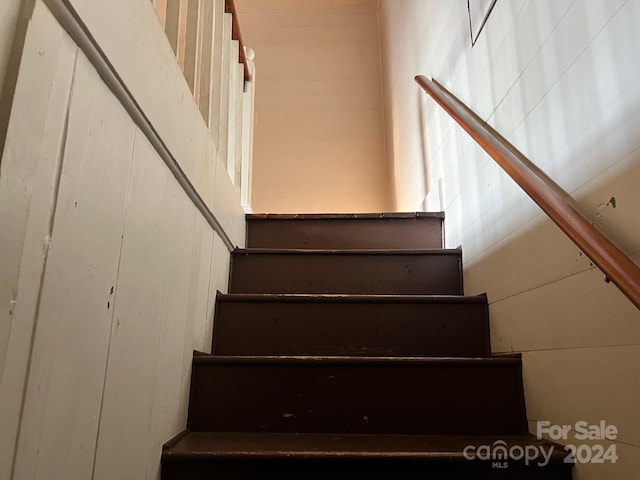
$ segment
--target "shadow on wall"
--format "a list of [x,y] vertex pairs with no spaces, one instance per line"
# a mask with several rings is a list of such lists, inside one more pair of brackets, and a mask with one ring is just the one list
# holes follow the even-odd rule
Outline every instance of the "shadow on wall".
[[[465,265],[466,286],[472,294],[487,289],[492,301],[498,301],[567,279],[593,267],[592,263],[540,209],[539,214],[522,227],[498,241],[489,249],[469,259]],[[640,182],[640,148],[579,190],[573,199],[582,206],[583,212],[589,212],[587,219],[628,255],[640,256],[640,238],[631,232],[640,231],[640,217],[637,207],[637,186]],[[616,288],[604,283],[604,274],[601,274],[603,282],[602,289]],[[598,300],[599,291],[594,291],[589,294]],[[518,211],[512,211],[513,221],[517,221]],[[640,312],[636,312],[637,318],[640,319]],[[482,229],[482,221],[477,227]],[[466,233],[472,235],[480,231]],[[504,222],[511,221],[505,217]],[[482,244],[490,239],[485,238]]]
[[[535,155],[535,165],[544,165],[544,169],[552,172],[546,181],[615,244],[629,255],[640,251],[640,214],[637,209],[640,177],[640,144],[634,129],[640,121],[640,112],[627,115],[628,107],[616,113],[602,116],[600,124],[590,126],[574,144],[567,144],[555,154],[540,151],[549,147],[549,139],[540,128],[522,129],[523,140],[517,142]],[[517,237],[539,216],[545,215],[490,158],[476,148],[475,162],[479,164],[475,177],[456,165],[454,188],[462,193],[446,207],[453,227],[447,231],[459,242],[465,246],[469,261],[485,257],[508,239]],[[479,186],[480,178],[491,184]],[[512,255],[524,255],[525,251],[514,251]],[[543,244],[549,242],[544,238],[539,238]],[[568,187],[565,192],[558,184]],[[455,135],[460,139],[466,134]],[[467,168],[472,163],[467,159]]]

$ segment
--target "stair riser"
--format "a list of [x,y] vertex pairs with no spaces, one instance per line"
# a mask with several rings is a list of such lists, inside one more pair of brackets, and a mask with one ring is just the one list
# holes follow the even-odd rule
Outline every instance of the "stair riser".
[[232,259],[229,293],[332,293],[355,294],[422,294],[463,295],[462,286],[461,257],[454,254],[427,255],[405,254],[374,255],[360,254],[323,254],[303,253],[299,254],[259,253],[249,253],[235,252]]
[[430,249],[443,247],[442,218],[431,217],[425,218],[390,219],[295,219],[287,220],[249,219],[247,223],[247,247],[253,248],[310,249]]
[[360,433],[434,434],[521,434],[527,431],[520,367],[512,366],[445,366],[357,364],[281,364],[277,365],[243,364],[200,364],[194,362],[188,428],[193,431]]
[[227,480],[350,480],[364,478],[386,480],[392,479],[461,480],[571,480],[571,469],[564,466],[553,465],[545,468],[519,466],[512,461],[507,469],[492,468],[492,464],[469,462],[455,462],[447,463],[419,462],[398,460],[390,461],[331,461],[327,462],[313,461],[225,461],[185,461],[165,463],[162,468],[162,480],[210,480],[214,478],[221,478]]
[[481,357],[489,354],[488,318],[486,304],[420,303],[355,303],[318,301],[290,302],[261,301],[231,302],[220,301],[217,305],[212,353],[224,355],[258,355],[275,356],[280,355],[403,356]]

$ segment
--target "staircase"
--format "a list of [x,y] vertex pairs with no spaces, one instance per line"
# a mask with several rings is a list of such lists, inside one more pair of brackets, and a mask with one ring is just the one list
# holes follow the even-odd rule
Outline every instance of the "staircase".
[[410,214],[342,215],[248,215],[248,248],[233,252],[229,294],[218,294],[212,354],[194,353],[188,429],[165,445],[162,458],[162,480],[249,479],[354,479],[364,475],[374,478],[459,479],[571,479],[571,465],[562,463],[566,455],[562,447],[528,435],[520,355],[491,356],[487,299],[484,295],[470,297],[463,294],[461,250],[443,250],[443,214]]

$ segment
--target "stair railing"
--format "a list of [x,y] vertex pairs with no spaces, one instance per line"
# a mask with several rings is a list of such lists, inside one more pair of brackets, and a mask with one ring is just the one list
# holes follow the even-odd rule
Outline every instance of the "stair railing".
[[516,149],[498,134],[463,103],[439,83],[424,76],[418,76],[414,79],[502,168],[534,201],[550,218],[602,271],[606,276],[607,281],[613,282],[629,299],[636,307],[640,309],[640,268],[578,212],[529,165],[515,153]]
[[180,67],[218,150],[219,156],[226,166],[230,178],[242,200],[243,207],[250,212],[251,154],[251,142],[253,131],[254,80],[255,74],[254,52],[244,44],[234,0],[151,0]]
[[245,81],[251,81],[251,76],[249,64],[245,51],[245,47],[239,23],[237,11],[235,5],[234,0],[225,0],[225,12],[232,14],[232,39],[239,41],[239,62],[243,65]]

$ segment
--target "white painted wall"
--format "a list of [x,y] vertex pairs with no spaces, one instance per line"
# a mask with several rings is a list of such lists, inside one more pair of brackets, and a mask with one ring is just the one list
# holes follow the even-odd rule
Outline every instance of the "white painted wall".
[[387,184],[376,0],[362,0],[342,2],[284,0],[266,2],[262,0],[236,0],[245,42],[255,50],[260,81],[256,88],[256,113],[252,189],[252,207],[255,212],[378,212],[387,210]]
[[[226,291],[230,255],[226,244],[203,217],[148,140],[81,51],[41,0],[37,0],[28,27],[0,169],[0,406],[0,478],[13,480],[91,478],[158,479],[161,445],[185,427],[192,351],[210,349],[215,291]],[[162,29],[149,0],[102,2],[73,0],[74,6],[171,152],[235,246],[244,244],[244,216],[238,197]]]
[[493,348],[498,352],[523,351],[529,420],[547,420],[557,424],[572,424],[581,419],[595,423],[603,419],[620,427],[618,465],[578,466],[576,479],[633,479],[640,473],[640,376],[636,373],[640,357],[640,314],[540,212],[500,169],[412,81],[417,73],[435,78],[459,96],[563,188],[580,209],[602,231],[636,261],[640,260],[640,134],[640,63],[639,0],[499,0],[476,46],[471,49],[466,0],[382,0],[381,12],[391,180],[397,210],[446,210],[447,245],[464,247],[466,293],[488,292],[491,303]]

